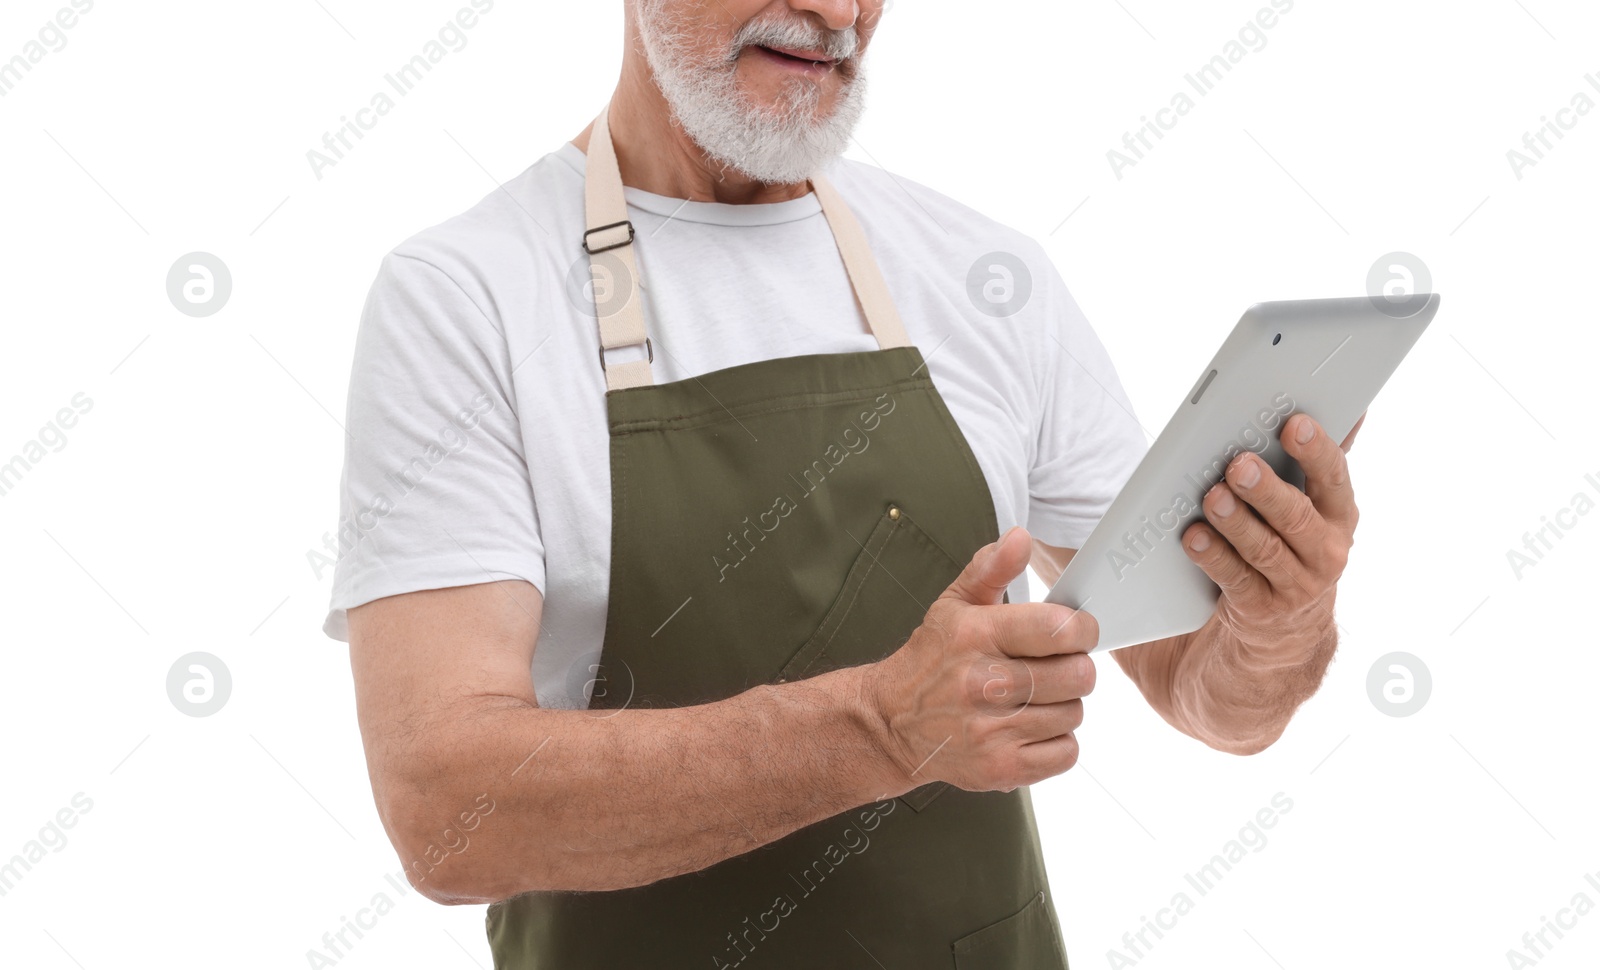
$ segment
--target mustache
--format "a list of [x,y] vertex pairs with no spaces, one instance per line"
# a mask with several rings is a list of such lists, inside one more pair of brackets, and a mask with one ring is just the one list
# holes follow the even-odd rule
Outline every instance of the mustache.
[[730,46],[729,59],[733,60],[748,46],[781,47],[822,51],[828,59],[839,62],[849,61],[859,53],[860,39],[855,29],[829,30],[803,21],[780,18],[764,18],[750,21],[743,25],[735,35]]

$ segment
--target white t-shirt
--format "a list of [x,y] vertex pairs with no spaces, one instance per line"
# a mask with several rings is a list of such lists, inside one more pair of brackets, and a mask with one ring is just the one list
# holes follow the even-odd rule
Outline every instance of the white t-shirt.
[[[603,640],[611,553],[611,492],[604,384],[584,253],[584,153],[568,142],[464,212],[405,241],[383,258],[360,320],[349,397],[334,584],[324,632],[345,641],[347,608],[394,594],[516,578],[535,584],[545,599],[531,673],[541,707],[584,707],[581,672],[598,660]],[[840,159],[825,170],[861,222],[909,334],[974,454],[991,490],[1000,531],[1021,524],[1043,542],[1079,548],[1147,448],[1106,351],[1037,242],[941,195],[868,165]],[[658,384],[769,358],[878,349],[862,318],[829,228],[814,195],[772,204],[732,205],[667,198],[629,187],[626,191]],[[1009,590],[1013,603],[1029,599],[1025,574]],[[608,359],[643,356],[623,349]]]

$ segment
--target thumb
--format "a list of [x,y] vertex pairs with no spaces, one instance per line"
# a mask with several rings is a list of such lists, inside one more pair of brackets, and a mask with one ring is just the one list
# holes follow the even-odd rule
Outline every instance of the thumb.
[[973,605],[992,605],[1000,603],[1009,584],[1025,570],[1031,555],[1031,540],[1027,532],[1019,526],[1014,526],[998,539],[977,551],[970,562],[947,590],[947,594]]

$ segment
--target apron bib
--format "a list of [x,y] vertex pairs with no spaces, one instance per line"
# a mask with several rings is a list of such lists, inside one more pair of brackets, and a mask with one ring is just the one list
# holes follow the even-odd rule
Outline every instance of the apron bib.
[[[770,359],[654,386],[649,361],[608,362],[606,350],[647,343],[621,180],[604,111],[594,125],[587,159],[585,248],[597,277],[614,285],[595,288],[610,440],[613,534],[607,623],[591,709],[688,706],[885,657],[903,644],[974,552],[999,536],[992,498],[976,459],[905,332],[859,225],[835,189],[821,177],[811,179],[879,351]],[[615,892],[530,892],[489,906],[486,923],[497,970],[767,970],[879,966],[896,970],[1066,970],[1065,953],[1048,885],[1028,790],[976,793],[935,781],[893,799],[847,811],[706,869]]]

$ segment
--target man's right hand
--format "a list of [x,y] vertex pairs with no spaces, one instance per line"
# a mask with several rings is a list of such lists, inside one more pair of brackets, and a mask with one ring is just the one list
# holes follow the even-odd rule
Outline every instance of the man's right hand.
[[1090,614],[1047,603],[1003,604],[1005,588],[1028,566],[1032,543],[1023,528],[1017,527],[977,552],[961,574],[930,608],[922,624],[896,653],[863,669],[863,696],[873,723],[882,725],[880,743],[912,787],[940,779],[968,791],[1010,791],[1064,772],[1076,763],[1079,748],[1074,733],[1083,720],[1083,702],[1095,684],[1095,666],[1088,654],[1098,640],[1098,625]]
[[[1099,635],[1092,618],[1051,604],[1000,604],[1004,590],[1029,560],[1029,538],[1019,528],[978,553],[902,648],[880,662],[833,670],[799,681],[761,686],[719,701],[685,708],[634,708],[596,717],[586,711],[539,708],[530,671],[544,606],[540,589],[522,579],[397,594],[349,609],[350,647],[360,725],[379,815],[413,884],[431,900],[486,904],[528,891],[600,891],[629,888],[714,865],[855,807],[940,780],[971,790],[1009,790],[1064,771],[1076,761],[1082,698],[1094,684],[1094,669],[1085,653]],[[471,832],[471,848],[456,854],[446,833],[484,795],[496,805],[490,821]]]

